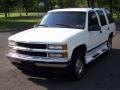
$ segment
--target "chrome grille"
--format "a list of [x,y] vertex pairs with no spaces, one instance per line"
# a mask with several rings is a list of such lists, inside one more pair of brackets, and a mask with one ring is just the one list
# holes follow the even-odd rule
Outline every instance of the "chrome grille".
[[29,48],[42,49],[46,49],[47,47],[47,45],[45,44],[35,44],[27,43],[23,43],[17,42],[17,46]]
[[[47,45],[45,44],[39,44],[25,43],[17,42],[17,46],[20,47],[28,48],[33,49],[39,49],[37,50],[42,49],[47,49]],[[15,51],[19,54],[31,56],[38,56],[43,57],[47,57],[47,52],[41,52],[43,51],[39,52],[34,52],[26,50],[21,50],[23,49],[19,50],[19,49]]]
[[47,53],[43,52],[33,52],[27,51],[17,50],[17,53],[25,55],[34,56],[47,57]]

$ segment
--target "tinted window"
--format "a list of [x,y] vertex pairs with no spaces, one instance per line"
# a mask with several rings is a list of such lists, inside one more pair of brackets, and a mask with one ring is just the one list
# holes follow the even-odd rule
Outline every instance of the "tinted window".
[[109,23],[113,23],[114,21],[114,20],[109,11],[107,10],[105,10],[107,16],[109,21]]
[[102,12],[104,11],[98,11],[97,9],[97,12],[101,22],[102,27],[103,26],[107,24],[104,13]]
[[50,12],[52,13],[48,13],[42,20],[40,24],[41,25],[47,25],[49,27],[66,27],[69,28],[67,27],[74,28],[79,28],[83,29],[85,26],[86,16],[86,12]]
[[93,25],[99,25],[98,22],[98,20],[95,12],[94,11],[90,11],[89,14],[89,18],[88,16],[89,20],[88,18],[89,23],[89,27]]

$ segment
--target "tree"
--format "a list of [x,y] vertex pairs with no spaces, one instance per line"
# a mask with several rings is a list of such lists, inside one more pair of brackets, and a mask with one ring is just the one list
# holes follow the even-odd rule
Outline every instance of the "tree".
[[23,3],[23,0],[16,0],[15,3],[16,1],[16,5],[17,11],[21,12],[20,13],[20,16],[22,16]]
[[0,0],[0,1],[2,5],[1,6],[5,15],[5,18],[10,17],[10,13],[14,7],[15,5],[15,0]]
[[116,13],[118,19],[120,19],[120,0],[114,0],[113,5],[114,12]]
[[23,0],[23,8],[25,8],[26,14],[27,16],[28,14],[28,10],[29,12],[30,8],[31,10],[34,5],[34,0]]
[[[0,0],[0,12],[4,12],[6,18],[9,17],[10,17],[10,13],[14,11],[19,11],[20,13],[20,17],[22,14],[21,14],[24,10],[25,11],[27,16],[29,11],[30,13],[31,11],[35,12],[38,12],[39,14],[40,10],[47,12],[45,11],[47,11],[51,9],[54,9],[56,5],[57,7],[58,5],[58,8],[76,7],[87,7],[85,6],[90,7],[103,7],[108,8],[111,12],[112,14],[114,10],[115,13],[116,11],[116,15],[117,15],[119,19],[120,5],[120,0]],[[40,7],[39,4],[40,2],[44,2],[45,4],[45,6],[44,7]]]

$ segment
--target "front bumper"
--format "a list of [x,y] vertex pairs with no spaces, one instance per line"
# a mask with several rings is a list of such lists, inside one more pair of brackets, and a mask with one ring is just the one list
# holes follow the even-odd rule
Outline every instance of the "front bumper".
[[8,53],[7,56],[9,59],[10,60],[14,63],[18,64],[22,66],[23,62],[25,62],[29,64],[29,62],[32,66],[41,67],[47,67],[50,68],[48,67],[53,68],[66,68],[70,66],[71,64],[70,60],[65,60],[62,58],[48,58],[34,57],[26,56],[14,53],[15,54],[11,53]]

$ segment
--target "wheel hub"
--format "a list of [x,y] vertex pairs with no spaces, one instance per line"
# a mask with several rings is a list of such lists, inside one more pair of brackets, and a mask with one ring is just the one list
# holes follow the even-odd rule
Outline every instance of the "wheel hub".
[[76,72],[78,75],[82,72],[83,66],[82,61],[81,63],[79,59],[77,59],[76,64]]

